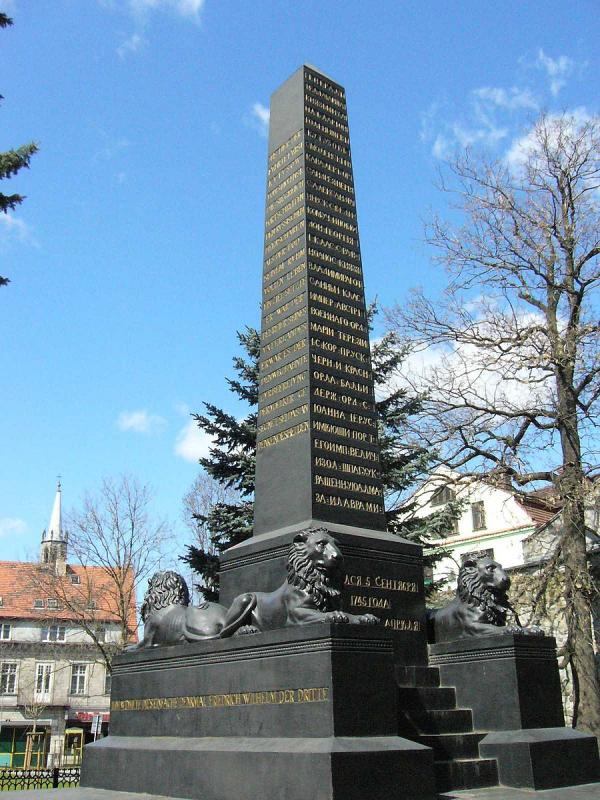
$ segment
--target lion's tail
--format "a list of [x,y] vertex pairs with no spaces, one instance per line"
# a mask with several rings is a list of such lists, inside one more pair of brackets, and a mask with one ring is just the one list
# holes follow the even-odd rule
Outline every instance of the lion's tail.
[[226,638],[232,635],[243,625],[250,624],[252,620],[252,613],[255,608],[257,603],[257,599],[255,593],[246,593],[235,598],[227,613],[223,628],[220,633],[220,638]]

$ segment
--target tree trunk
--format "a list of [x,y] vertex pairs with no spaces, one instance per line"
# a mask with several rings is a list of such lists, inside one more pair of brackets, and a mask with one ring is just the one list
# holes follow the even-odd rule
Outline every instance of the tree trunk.
[[[562,562],[564,567],[567,634],[567,650],[573,674],[574,702],[573,726],[600,737],[600,688],[593,644],[591,617],[591,583],[587,558],[585,528],[585,488],[582,468],[576,410],[570,408],[559,423],[563,456],[563,469],[558,485],[563,504],[562,515],[563,519]],[[570,403],[562,398],[559,386],[559,406],[568,407]]]

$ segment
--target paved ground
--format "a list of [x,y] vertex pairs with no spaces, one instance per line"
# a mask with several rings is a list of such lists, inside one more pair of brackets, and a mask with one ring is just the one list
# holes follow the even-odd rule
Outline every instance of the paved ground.
[[[438,800],[560,800],[600,800],[600,783],[572,787],[534,792],[529,790],[513,789],[498,787],[474,790],[466,790],[441,794]],[[15,800],[177,800],[177,798],[168,798],[163,796],[86,788],[76,789],[38,790],[29,790],[21,791],[15,796]]]

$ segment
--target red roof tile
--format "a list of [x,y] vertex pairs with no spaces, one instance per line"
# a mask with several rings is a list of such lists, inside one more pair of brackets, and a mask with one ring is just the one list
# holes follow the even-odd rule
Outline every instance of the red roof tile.
[[[79,565],[68,565],[66,576],[56,577],[48,569],[38,563],[0,561],[0,595],[2,602],[0,609],[0,618],[51,620],[77,620],[82,614],[99,622],[119,622],[117,595],[114,582],[107,570],[101,567],[87,567]],[[135,603],[135,595],[132,591],[132,601],[127,612],[127,625],[134,639],[137,626]],[[58,599],[58,608],[48,608],[49,598]],[[131,588],[132,576],[131,571],[126,577],[127,589]],[[44,608],[35,608],[34,600],[43,600]],[[73,583],[73,577],[80,580]]]

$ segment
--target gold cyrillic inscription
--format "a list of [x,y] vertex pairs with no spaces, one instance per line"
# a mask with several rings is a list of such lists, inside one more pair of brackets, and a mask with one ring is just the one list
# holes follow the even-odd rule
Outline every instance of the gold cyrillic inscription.
[[272,403],[261,408],[259,412],[259,417],[265,416],[273,412],[286,407],[295,403],[307,396],[307,388],[305,387]]
[[305,296],[303,294],[295,297],[283,305],[268,314],[264,318],[264,323],[267,325],[273,320],[280,316],[285,314],[292,309],[305,304]]
[[275,427],[288,421],[308,413],[308,404],[304,404],[285,413],[279,416],[258,425],[257,432],[260,435]]
[[394,619],[390,618],[385,620],[384,627],[392,630],[403,631],[418,632],[422,630],[422,623],[416,620],[404,619]]
[[301,334],[306,334],[307,328],[307,323],[305,322],[273,340],[267,345],[261,346],[261,356],[266,355],[276,350],[286,342]]
[[315,421],[313,424],[313,430],[319,433],[332,435],[372,444],[377,444],[377,436],[373,434],[347,428],[343,426],[325,422]]
[[313,307],[310,312],[313,317],[317,317],[326,320],[331,323],[347,327],[353,330],[367,333],[367,326],[357,321],[348,319],[325,309]]
[[392,609],[391,603],[387,598],[366,596],[362,595],[351,595],[350,604],[352,606],[357,606],[361,608]]
[[314,379],[342,389],[346,389],[371,396],[372,392],[369,385],[339,377],[319,371],[313,371],[312,375]]
[[353,510],[364,511],[371,513],[383,513],[384,509],[383,504],[379,504],[374,502],[362,501],[355,498],[347,498],[334,495],[327,495],[320,493],[315,493],[315,502],[326,505],[336,507],[340,507]]
[[284,359],[293,353],[303,349],[307,343],[306,339],[302,339],[278,353],[264,360],[260,365],[262,370],[267,370],[276,363]]
[[381,478],[381,473],[377,468],[354,464],[334,459],[317,456],[314,461],[316,467],[324,469],[329,469],[343,472],[362,477],[368,477],[376,479]]
[[374,576],[356,575],[346,574],[344,582],[345,586],[360,588],[375,588],[390,591],[417,593],[418,587],[416,582],[397,579],[385,578],[381,576]]
[[265,391],[260,391],[260,396],[262,402],[282,392],[284,392],[303,382],[305,378],[305,373],[303,372],[292,377],[280,384],[278,384]]
[[267,310],[280,302],[290,295],[297,291],[306,287],[306,280],[304,276],[287,287],[282,291],[269,299],[264,301],[263,306],[263,311]]
[[315,387],[313,391],[314,396],[322,399],[340,403],[365,410],[374,410],[374,404],[364,400],[359,399],[351,395],[343,394],[332,390],[319,387]]
[[300,129],[269,155],[269,163],[271,163],[280,155],[292,146],[296,142],[302,139],[302,130]]
[[332,489],[345,490],[373,496],[382,496],[382,490],[379,486],[347,480],[335,477],[316,474],[314,480],[316,486],[323,486]]
[[305,309],[303,308],[294,312],[294,313],[272,326],[263,328],[262,335],[263,340],[268,337],[276,333],[277,333],[289,324],[294,322],[304,317],[305,313]]
[[338,455],[342,455],[348,457],[353,457],[368,461],[379,462],[379,455],[377,451],[368,450],[339,443],[315,438],[313,442],[314,448],[318,449]]
[[290,372],[294,371],[300,367],[308,363],[308,356],[305,354],[293,361],[277,369],[266,375],[262,375],[260,379],[261,385],[266,385]]
[[257,449],[261,450],[306,432],[309,430],[309,422],[305,421],[285,430],[271,436],[257,443]]

